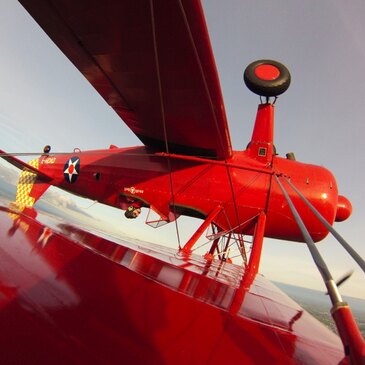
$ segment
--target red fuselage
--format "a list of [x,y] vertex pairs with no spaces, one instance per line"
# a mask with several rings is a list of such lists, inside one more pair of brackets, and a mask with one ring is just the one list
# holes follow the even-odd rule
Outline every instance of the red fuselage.
[[[220,230],[253,235],[257,217],[264,212],[266,216],[266,225],[264,231],[265,237],[296,241],[304,240],[277,179],[281,179],[283,186],[297,210],[313,240],[318,241],[325,237],[328,231],[314,215],[288,182],[294,185],[330,224],[346,219],[351,214],[351,205],[346,198],[339,196],[335,177],[325,168],[279,157],[275,153],[273,141],[274,121],[274,106],[268,103],[259,105],[255,124],[251,140],[246,150],[232,152],[228,158],[219,160],[154,151],[146,147],[120,148],[112,146],[107,150],[88,151],[84,152],[76,150],[72,154],[46,155],[41,156],[36,163],[41,174],[45,175],[51,184],[78,195],[126,210],[126,201],[137,200],[145,207],[149,207],[159,214],[162,220],[171,221],[180,214],[204,218],[209,216],[207,221],[215,223]],[[33,197],[37,199],[37,184],[35,184]]]
[[[163,217],[168,217],[173,211],[173,201],[178,213],[202,217],[206,216],[218,205],[224,208],[213,222],[226,231],[232,228],[247,234],[252,234],[253,225],[249,223],[262,211],[267,213],[265,236],[280,239],[302,241],[302,237],[296,225],[289,208],[278,185],[274,179],[274,175],[283,175],[290,178],[292,183],[296,186],[328,221],[332,224],[336,216],[338,200],[338,194],[336,182],[332,174],[324,168],[274,156],[270,167],[249,156],[249,151],[235,152],[229,160],[222,162],[191,157],[148,152],[144,147],[78,152],[69,155],[43,156],[39,158],[39,170],[54,178],[52,184],[81,196],[120,208],[125,196],[141,200],[145,206],[150,206]],[[315,241],[323,239],[328,231],[313,215],[294,191],[289,188],[288,192]],[[70,159],[74,157],[75,164],[69,168]]]

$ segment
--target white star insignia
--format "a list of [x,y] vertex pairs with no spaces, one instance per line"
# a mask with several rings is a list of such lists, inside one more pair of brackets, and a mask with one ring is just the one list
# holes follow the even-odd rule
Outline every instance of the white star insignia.
[[72,182],[72,178],[74,175],[78,175],[78,172],[76,170],[76,165],[78,164],[79,160],[80,159],[75,160],[74,163],[71,159],[68,161],[68,165],[64,172],[64,174],[68,174],[69,183],[70,182]]

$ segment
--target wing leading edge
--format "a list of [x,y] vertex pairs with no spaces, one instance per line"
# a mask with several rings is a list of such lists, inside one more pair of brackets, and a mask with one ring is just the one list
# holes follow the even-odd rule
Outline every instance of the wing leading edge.
[[93,1],[87,0],[19,0],[25,8],[57,45],[146,146],[165,151],[167,139],[169,152],[210,157],[220,159],[230,158],[232,152],[230,139],[219,81],[201,4],[199,0],[123,0]]

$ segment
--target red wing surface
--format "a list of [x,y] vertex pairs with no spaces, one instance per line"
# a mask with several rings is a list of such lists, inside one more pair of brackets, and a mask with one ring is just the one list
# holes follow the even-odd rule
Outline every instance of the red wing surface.
[[168,142],[169,152],[224,159],[231,156],[231,145],[221,91],[201,4],[196,0],[109,0],[105,1],[89,0],[20,0],[22,4],[56,44],[73,63],[146,146],[162,151],[166,150],[166,139]]

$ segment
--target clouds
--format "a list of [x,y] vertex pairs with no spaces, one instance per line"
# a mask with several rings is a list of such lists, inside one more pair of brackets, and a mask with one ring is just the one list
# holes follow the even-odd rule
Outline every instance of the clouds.
[[[44,202],[45,202],[58,209],[59,209],[65,213],[70,213],[70,211],[89,218],[94,218],[89,213],[76,202],[76,197],[66,192],[64,192],[56,188],[50,187],[46,192],[43,197]],[[82,200],[85,202],[87,200]]]
[[0,159],[0,178],[8,183],[8,184],[16,186],[18,181],[19,175],[19,170],[14,167],[13,167],[2,159]]

